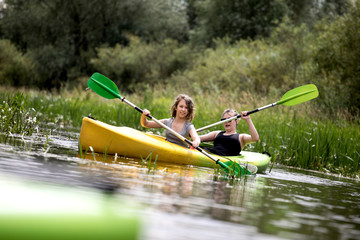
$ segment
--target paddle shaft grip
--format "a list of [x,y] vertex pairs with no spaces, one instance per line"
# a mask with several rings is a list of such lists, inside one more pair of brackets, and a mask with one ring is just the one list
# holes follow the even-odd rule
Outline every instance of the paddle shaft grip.
[[[119,99],[135,109],[136,110],[141,113],[143,113],[143,110],[137,106],[126,99],[124,98],[126,97],[123,97]],[[151,119],[152,119],[152,116],[150,115],[147,116]]]
[[[255,109],[251,111],[247,112],[248,113],[244,116],[247,116],[253,113],[255,113],[262,110],[275,106],[277,103],[274,103],[267,105],[257,109]],[[243,115],[239,114],[235,117],[239,118]]]
[[[255,109],[255,110],[250,111],[244,116],[246,116],[259,111],[259,109]],[[241,117],[241,114],[240,115]]]
[[136,106],[135,109],[141,113],[143,113],[143,110],[140,108]]
[[[220,124],[228,122],[241,117],[242,115],[243,114],[239,114],[232,117],[226,119],[209,125],[198,129],[195,131],[199,132],[215,126]],[[274,106],[278,103],[274,103],[267,105],[263,107],[250,111],[244,116],[247,116],[253,113],[269,108]]]

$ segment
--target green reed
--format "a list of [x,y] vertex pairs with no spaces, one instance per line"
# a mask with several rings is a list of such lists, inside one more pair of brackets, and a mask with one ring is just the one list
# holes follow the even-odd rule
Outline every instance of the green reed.
[[3,98],[0,104],[0,131],[12,134],[16,133],[18,134],[31,135],[37,128],[37,121],[35,116],[34,118],[32,109],[26,110],[24,106],[26,105],[24,95],[21,93],[15,93],[13,94],[3,94]]
[[277,163],[308,169],[312,169],[354,177],[360,173],[359,163],[360,159],[359,151],[360,147],[359,140],[360,126],[357,124],[353,124],[345,121],[339,122],[328,120],[314,120],[310,118],[298,117],[290,117],[285,115],[280,121],[275,121],[267,124],[262,121],[257,121],[256,124],[260,135],[261,141],[253,145],[252,150],[257,151],[267,151],[276,156]]
[[[273,156],[273,161],[279,164],[340,174],[344,176],[357,177],[360,173],[359,163],[360,159],[359,145],[360,139],[360,126],[358,122],[350,121],[340,115],[330,119],[316,111],[316,107],[311,102],[289,107],[279,106],[253,114],[251,118],[257,129],[261,140],[255,144],[247,145],[244,150],[260,152],[267,151]],[[97,119],[110,124],[121,126],[126,126],[142,130],[149,130],[157,134],[164,134],[163,129],[143,129],[140,124],[140,113],[131,108],[117,99],[113,100],[104,99],[92,92],[79,89],[70,92],[64,92],[57,94],[29,91],[23,93],[24,100],[22,105],[25,112],[32,112],[33,117],[46,128],[51,123],[57,127],[72,127],[80,131],[82,118],[90,114]],[[193,97],[196,105],[196,115],[193,123],[197,129],[220,120],[222,111],[228,107],[235,108],[239,111],[244,110],[250,110],[260,107],[277,100],[277,98],[257,98],[247,93],[223,96],[219,95],[213,96],[201,95]],[[170,117],[170,109],[173,99],[178,94],[171,91],[161,92],[161,90],[155,93],[135,94],[125,97],[141,108],[146,108],[150,110],[152,115],[158,119]],[[239,119],[238,132],[243,133],[249,133],[245,121]],[[223,129],[222,124],[200,133],[204,134],[210,131]],[[0,94],[1,102],[5,100],[5,94]],[[0,89],[0,93],[5,92]]]
[[147,165],[148,173],[152,172],[151,171],[155,172],[157,168],[156,165],[158,157],[158,155],[156,155],[154,161],[152,165],[152,151],[151,154],[150,152],[146,158],[144,158],[141,156],[140,155],[141,163],[141,167],[144,167],[145,163]]

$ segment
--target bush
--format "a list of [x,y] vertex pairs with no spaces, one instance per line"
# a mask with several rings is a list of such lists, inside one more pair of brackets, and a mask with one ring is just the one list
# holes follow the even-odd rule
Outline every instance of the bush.
[[11,85],[16,87],[23,86],[31,86],[34,76],[33,65],[29,59],[16,49],[16,47],[8,40],[0,40],[0,85]]
[[317,67],[317,76],[321,79],[325,79],[328,81],[323,86],[323,92],[334,97],[326,101],[330,101],[334,109],[341,108],[348,108],[354,114],[358,113],[360,109],[360,70],[359,66],[360,58],[360,2],[356,1],[350,10],[349,13],[332,22],[324,21],[317,26],[319,31],[318,44],[315,53],[315,63]]
[[286,12],[286,6],[283,1],[277,0],[268,1],[260,0],[245,1],[223,0],[208,0],[204,1],[195,1],[193,6],[197,15],[195,19],[196,26],[191,35],[191,40],[194,44],[199,45],[213,46],[213,39],[228,37],[232,43],[242,39],[256,39],[256,38],[269,36],[273,27],[277,25]]
[[[313,69],[312,65],[313,51],[315,44],[315,37],[310,31],[308,27],[304,24],[297,26],[293,25],[288,18],[285,18],[281,24],[273,31],[269,41],[279,49],[279,59],[274,59],[275,61],[268,70],[272,72],[282,72],[282,78],[280,83],[285,85],[288,88],[293,88],[304,84],[313,83],[311,77]],[[278,85],[279,88],[282,85]]]
[[244,40],[231,44],[229,38],[215,40],[216,45],[214,49],[207,49],[201,56],[197,58],[192,68],[187,70],[172,77],[171,85],[176,86],[180,89],[187,85],[194,94],[204,94],[202,93],[217,94],[222,93],[231,94],[245,92],[250,92],[263,95],[276,91],[282,92],[306,83],[311,83],[309,76],[312,70],[308,67],[311,62],[312,38],[305,26],[295,27],[285,24],[281,24],[270,39],[261,39],[252,41]]
[[104,47],[98,49],[98,57],[91,60],[91,62],[96,70],[113,79],[121,89],[132,92],[137,88],[142,85],[146,88],[146,85],[154,86],[156,84],[165,83],[166,79],[175,72],[185,69],[192,61],[193,52],[188,46],[179,44],[177,41],[168,39],[161,44],[155,43],[146,43],[135,37],[130,37],[130,42],[129,46],[116,45],[115,47]]
[[39,47],[28,52],[27,55],[35,64],[35,68],[38,73],[38,76],[35,80],[34,85],[36,85],[43,89],[51,90],[53,88],[59,89],[61,85],[65,83],[64,80],[67,79],[67,69],[69,69],[71,65],[71,57],[69,52],[72,52],[71,49],[65,49],[65,46],[59,47],[51,45],[44,45]]

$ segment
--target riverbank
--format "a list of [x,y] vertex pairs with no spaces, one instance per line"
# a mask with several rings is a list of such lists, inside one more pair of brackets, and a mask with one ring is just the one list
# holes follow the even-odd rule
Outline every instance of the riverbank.
[[[319,112],[312,101],[289,107],[279,106],[251,115],[252,119],[260,135],[259,143],[249,145],[245,150],[260,152],[266,151],[270,153],[276,163],[313,170],[338,174],[347,177],[358,178],[360,171],[359,167],[360,155],[358,151],[360,139],[360,125],[347,119],[346,115],[339,113],[336,117],[331,119]],[[82,117],[91,115],[97,119],[115,125],[132,127],[137,129],[144,130],[139,123],[140,114],[117,100],[109,100],[103,99],[89,90],[85,91],[80,88],[70,92],[66,91],[54,94],[30,90],[22,90],[22,100],[15,104],[22,106],[24,118],[22,125],[31,124],[33,131],[39,131],[45,134],[47,126],[51,123],[61,127],[70,127],[80,128]],[[229,95],[211,96],[201,95],[193,96],[196,104],[196,116],[194,122],[195,127],[199,128],[218,121],[223,110],[229,107],[237,109],[238,111],[254,109],[279,100],[282,97],[271,99],[267,97],[256,97],[244,92],[236,96]],[[139,107],[149,109],[157,119],[169,117],[169,109],[177,93],[163,90],[155,92],[147,91],[143,94],[134,94],[126,96],[130,101],[136,103]],[[11,108],[9,99],[14,99],[18,90],[0,89],[1,95],[1,119],[10,118],[5,113],[6,107]],[[239,120],[238,132],[247,132],[247,127]],[[223,128],[219,125],[207,130],[201,133]],[[162,130],[152,130],[156,133],[163,134]]]

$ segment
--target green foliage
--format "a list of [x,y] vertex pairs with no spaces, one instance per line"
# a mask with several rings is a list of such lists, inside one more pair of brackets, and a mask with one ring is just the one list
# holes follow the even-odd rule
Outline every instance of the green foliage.
[[33,70],[34,66],[33,65],[28,57],[23,55],[21,52],[17,51],[16,47],[8,40],[0,40],[0,85],[10,85],[18,87],[19,86],[31,86],[33,83]]
[[[116,82],[122,91],[135,92],[143,92],[161,89],[165,92],[174,88],[179,92],[185,92],[191,95],[214,95],[225,94],[234,96],[250,92],[257,95],[276,95],[303,84],[314,83],[319,87],[320,95],[317,101],[322,109],[329,109],[330,116],[336,114],[338,110],[352,108],[351,113],[356,117],[360,105],[359,94],[359,28],[359,3],[351,2],[346,6],[343,0],[325,0],[320,5],[313,1],[278,0],[274,1],[257,0],[253,1],[225,1],[193,0],[181,1],[143,0],[109,1],[92,0],[86,1],[52,0],[48,1],[40,0],[23,1],[7,0],[7,9],[2,9],[0,23],[2,37],[10,39],[11,43],[6,40],[0,40],[0,83],[18,86],[36,86],[47,89],[66,87],[71,88],[86,84],[85,79],[95,71],[101,72]],[[318,21],[322,16],[329,9],[329,20]],[[203,43],[211,44],[212,48],[203,48]],[[190,21],[186,22],[186,13]],[[335,14],[343,14],[340,18]],[[190,32],[192,39],[188,41]]]
[[22,93],[18,93],[14,95],[9,95],[6,101],[4,100],[0,106],[0,131],[3,132],[15,134],[15,133],[20,134],[31,135],[36,128],[36,117],[33,117],[30,111],[27,111],[24,106],[25,104],[25,99]]
[[261,135],[261,141],[251,148],[254,151],[267,151],[277,156],[277,163],[308,169],[330,172],[353,177],[360,173],[360,153],[358,150],[360,146],[360,139],[359,134],[360,128],[359,124],[354,124],[343,121],[334,121],[324,120],[320,121],[300,116],[295,113],[293,114],[285,114],[278,117],[274,115],[271,119],[271,127],[267,127],[268,123],[262,121],[261,119],[257,118],[255,124]]
[[347,6],[348,0],[325,0],[320,2],[312,0],[304,0],[300,1],[296,0],[283,0],[287,7],[287,15],[292,21],[296,25],[306,24],[308,26],[312,26],[319,20],[325,17],[333,17],[344,14],[347,10]]
[[106,47],[98,49],[98,57],[93,59],[91,61],[94,66],[99,72],[104,73],[114,81],[115,81],[121,90],[129,91],[133,91],[140,86],[148,85],[153,86],[160,83],[165,83],[166,79],[174,73],[185,69],[192,61],[193,52],[188,46],[180,44],[174,40],[168,39],[161,43],[146,43],[138,38],[136,37],[129,37],[130,41],[129,46],[116,45],[115,47]]
[[279,55],[284,58],[276,63],[278,64],[282,63],[283,67],[280,72],[286,72],[287,78],[283,81],[294,88],[294,82],[297,86],[300,83],[306,83],[307,75],[311,74],[311,69],[309,65],[311,65],[312,53],[315,43],[315,38],[308,28],[305,24],[299,25],[297,26],[292,24],[288,18],[285,18],[279,26],[273,31],[270,39],[269,39],[271,43],[278,47],[280,51]]
[[151,0],[147,1],[139,0],[114,1],[108,0],[34,0],[26,1],[6,0],[7,7],[1,11],[3,15],[0,19],[0,28],[4,37],[14,43],[24,52],[29,52],[32,60],[35,63],[39,78],[33,84],[46,89],[58,88],[68,81],[74,81],[85,74],[94,71],[89,63],[90,59],[95,57],[95,49],[105,43],[111,46],[118,44],[126,45],[128,41],[126,34],[130,33],[138,35],[149,41],[157,41],[161,42],[168,37],[182,41],[186,40],[188,31],[185,8],[181,6],[180,1],[173,1]]
[[227,92],[238,92],[242,90],[254,90],[254,85],[249,70],[251,67],[252,59],[256,58],[257,54],[255,50],[256,44],[250,49],[251,42],[243,41],[234,46],[231,45],[228,39],[216,40],[216,47],[213,49],[208,49],[201,55],[197,58],[192,67],[182,72],[177,73],[171,78],[170,85],[175,86],[178,90],[189,91],[191,95],[200,94],[218,94],[222,91]]
[[272,28],[277,25],[277,24],[285,14],[285,5],[279,0],[272,1],[256,0],[249,1],[233,0],[206,0],[202,1],[198,1],[196,5],[198,9],[198,15],[196,19],[197,25],[192,35],[192,41],[197,44],[204,44],[207,46],[212,46],[212,40],[216,38],[221,38],[228,37],[233,42],[242,39],[244,39],[268,36],[270,33]]
[[[133,20],[132,28],[129,29],[131,33],[136,35],[147,41],[163,42],[166,39],[170,38],[182,42],[188,41],[189,29],[186,13],[186,6],[184,5],[183,0],[174,0],[170,1],[158,0],[150,0],[144,1],[138,0],[138,5],[135,12],[136,16]],[[129,1],[129,5],[133,5],[134,0]]]
[[323,92],[333,93],[324,100],[329,105],[333,105],[337,108],[350,108],[353,113],[357,113],[360,108],[360,70],[359,66],[360,58],[360,2],[356,1],[354,6],[349,13],[339,18],[334,22],[323,21],[318,27],[321,29],[319,31],[318,44],[315,51],[315,63],[317,66],[317,73],[323,84],[324,80],[326,83],[321,85]]
[[51,45],[45,45],[38,48],[28,52],[27,54],[32,61],[36,63],[35,68],[38,75],[35,82],[37,86],[41,86],[42,90],[44,88],[50,90],[53,88],[59,89],[62,84],[63,84],[62,79],[65,79],[67,74],[66,69],[70,69],[70,65],[68,52],[63,46],[59,47]]
[[268,94],[274,91],[286,91],[290,89],[309,82],[311,71],[312,46],[315,40],[304,25],[298,27],[282,23],[274,32],[270,39],[262,40],[244,40],[231,44],[228,38],[216,40],[214,49],[208,49],[201,55],[197,58],[191,68],[172,76],[171,85],[176,86],[179,91],[188,85],[188,91],[194,94],[203,94],[238,93],[249,91],[255,94]]

